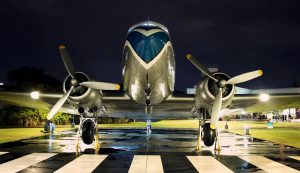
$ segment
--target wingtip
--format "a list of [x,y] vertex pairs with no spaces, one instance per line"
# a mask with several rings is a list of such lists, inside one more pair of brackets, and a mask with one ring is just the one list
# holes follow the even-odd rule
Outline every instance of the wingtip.
[[65,45],[61,44],[60,46],[59,44],[59,49],[65,49],[66,48]]
[[120,90],[121,87],[118,83],[116,86],[116,90]]

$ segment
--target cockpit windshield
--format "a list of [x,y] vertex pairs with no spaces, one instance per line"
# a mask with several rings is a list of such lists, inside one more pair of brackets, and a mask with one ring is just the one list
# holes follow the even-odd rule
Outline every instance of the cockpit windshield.
[[[138,31],[134,30],[128,34],[128,35],[127,39],[131,45],[134,50],[138,55],[144,62],[148,63],[154,59],[160,52],[163,48],[164,46],[170,39],[168,34],[162,30],[158,30],[158,32],[154,32],[154,33],[150,35],[146,35]],[[156,28],[152,28],[149,30],[153,29],[154,30]]]

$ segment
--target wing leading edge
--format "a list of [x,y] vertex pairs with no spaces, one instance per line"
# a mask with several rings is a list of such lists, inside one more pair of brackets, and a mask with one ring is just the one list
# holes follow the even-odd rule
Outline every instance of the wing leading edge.
[[[259,112],[274,111],[289,108],[296,108],[300,107],[300,93],[290,93],[286,94],[282,93],[278,94],[274,94],[270,93],[270,99],[266,102],[260,102],[260,94],[236,94],[230,106],[221,112],[223,114],[232,114],[237,113],[243,110],[249,113],[254,112]],[[143,120],[148,118],[144,113],[145,107],[132,101],[128,96],[123,93],[116,95],[103,95],[103,108],[105,117],[128,118],[139,119]],[[194,95],[188,95],[176,96],[172,95],[159,105],[153,105],[153,114],[151,118],[156,119],[183,119],[192,118],[192,112],[195,102]],[[39,99],[31,99],[30,93],[8,92],[0,92],[0,100],[8,104],[25,107],[45,109],[49,110],[62,95],[63,94],[51,94],[41,93]],[[77,109],[66,103],[59,111],[60,112],[78,115]]]

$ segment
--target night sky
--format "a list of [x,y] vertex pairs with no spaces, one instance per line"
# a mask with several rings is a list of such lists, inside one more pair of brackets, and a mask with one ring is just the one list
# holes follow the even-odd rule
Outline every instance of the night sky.
[[241,73],[258,69],[264,69],[264,76],[239,86],[253,88],[267,88],[290,87],[295,82],[300,82],[300,0],[224,0],[216,1],[186,0],[154,0],[148,1],[136,0],[0,0],[0,81],[6,82],[7,72],[24,66],[35,67],[43,67],[48,74],[62,80],[68,75],[64,68],[57,46],[64,43],[72,56],[75,69],[89,74],[98,80],[118,83],[122,82],[121,70],[122,50],[128,28],[134,24],[148,19],[162,23],[169,29],[176,57],[176,79],[175,88],[181,90],[194,85],[201,79],[201,73],[184,57],[188,53],[192,53],[197,59],[208,67],[218,67],[220,71],[233,76]]

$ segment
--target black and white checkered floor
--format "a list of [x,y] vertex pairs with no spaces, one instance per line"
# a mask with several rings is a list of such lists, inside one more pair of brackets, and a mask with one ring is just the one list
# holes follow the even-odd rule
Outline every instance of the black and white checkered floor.
[[11,172],[60,172],[65,173],[70,172],[74,173],[77,172],[81,173],[90,172],[111,172],[120,173],[127,172],[136,173],[147,172],[151,173],[174,172],[205,172],[220,172],[224,173],[235,172],[273,172],[287,173],[300,172],[300,156],[289,156],[284,158],[272,157],[267,157],[255,155],[241,156],[228,156],[221,155],[207,156],[174,154],[150,155],[113,154],[106,155],[84,154],[77,157],[74,153],[36,153],[26,154],[10,153],[0,152],[0,172],[6,173]]

